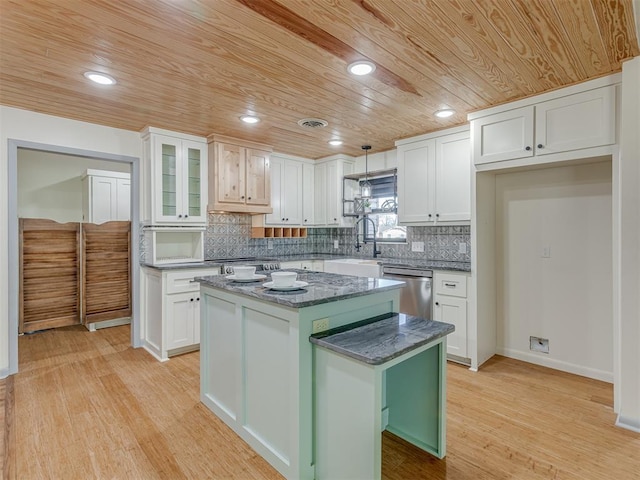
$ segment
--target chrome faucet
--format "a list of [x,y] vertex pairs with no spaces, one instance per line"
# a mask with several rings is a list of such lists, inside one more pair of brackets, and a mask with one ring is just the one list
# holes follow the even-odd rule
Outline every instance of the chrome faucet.
[[[369,218],[369,217],[365,215],[358,219],[355,224],[354,227],[356,238],[355,250],[359,253],[361,246],[359,239],[358,225],[363,221],[367,220],[371,222],[373,229],[373,258],[376,258],[382,252],[377,249],[376,234],[376,225],[373,219]],[[366,244],[366,224],[363,231],[363,243]]]

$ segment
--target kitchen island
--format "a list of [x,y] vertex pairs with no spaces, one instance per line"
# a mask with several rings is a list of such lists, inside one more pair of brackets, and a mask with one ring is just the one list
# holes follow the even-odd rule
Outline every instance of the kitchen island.
[[201,289],[201,401],[282,474],[287,478],[315,479],[314,371],[313,350],[309,338],[315,330],[340,327],[397,311],[401,281],[356,277],[298,270],[298,281],[306,283],[305,288],[286,292],[267,289],[263,285],[269,278],[252,283],[238,283],[221,276],[199,278]]

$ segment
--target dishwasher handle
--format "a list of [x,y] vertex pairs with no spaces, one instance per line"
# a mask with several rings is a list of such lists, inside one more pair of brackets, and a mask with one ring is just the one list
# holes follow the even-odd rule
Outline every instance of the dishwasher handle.
[[383,275],[395,275],[417,277],[421,277],[432,278],[433,274],[432,270],[421,269],[417,268],[405,267],[399,267],[383,266]]

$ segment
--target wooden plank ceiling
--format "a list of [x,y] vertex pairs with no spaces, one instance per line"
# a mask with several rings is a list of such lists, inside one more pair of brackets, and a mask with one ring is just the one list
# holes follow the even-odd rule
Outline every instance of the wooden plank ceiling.
[[[621,70],[622,61],[640,54],[630,0],[139,0],[0,0],[0,104],[136,131],[147,125],[200,135],[215,133],[235,136],[273,145],[276,151],[315,159],[336,153],[360,156],[362,143],[373,144],[372,152],[392,149],[396,140],[465,123],[468,113]],[[370,77],[353,77],[346,70],[348,63],[361,59],[372,60],[378,67]],[[114,75],[118,83],[108,88],[93,85],[82,76],[89,69]],[[329,127],[312,129],[299,127],[297,121],[308,116],[327,120]],[[448,119],[437,119],[432,113],[447,106],[458,112]],[[249,127],[238,120],[242,114],[256,114],[261,123]],[[342,147],[330,147],[326,141],[335,137],[344,140]]]

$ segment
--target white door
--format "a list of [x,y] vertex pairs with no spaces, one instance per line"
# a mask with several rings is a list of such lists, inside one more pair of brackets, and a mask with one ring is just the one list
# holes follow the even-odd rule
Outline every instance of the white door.
[[404,145],[398,147],[398,217],[399,223],[416,223],[433,222],[435,219],[433,181],[435,173],[435,140],[427,140]]
[[467,358],[467,300],[463,298],[451,297],[450,296],[436,295],[434,299],[434,320],[455,325],[455,331],[451,334],[447,336],[447,353],[461,357]]
[[276,156],[272,156],[270,161],[271,175],[271,206],[274,212],[265,215],[265,224],[284,224],[283,199],[283,184],[282,180],[285,160]]
[[168,350],[189,346],[194,344],[194,313],[199,291],[179,294],[166,295],[166,303],[167,307],[166,312],[166,344]]
[[471,122],[471,127],[473,140],[473,160],[475,164],[481,164],[528,157],[533,156],[534,152],[533,124],[534,116],[534,106],[528,106],[476,119]]
[[435,209],[436,221],[471,221],[471,198],[470,194],[471,184],[471,150],[470,137],[468,131],[456,134],[449,135],[436,139],[435,186]]
[[131,190],[131,183],[130,179],[116,179],[116,201],[115,220],[122,221],[129,221],[131,216],[130,208]]
[[314,181],[315,169],[313,165],[304,162],[302,176],[303,174],[302,197],[302,226],[315,225],[315,217],[314,213],[315,209],[315,198],[314,200],[315,188]]
[[328,202],[327,195],[327,164],[323,163],[315,166],[314,177],[314,191],[315,221],[316,225],[327,225],[327,206]]
[[90,201],[91,207],[91,217],[88,221],[98,224],[118,219],[116,213],[117,209],[116,205],[117,201],[117,183],[115,178],[93,176],[91,179],[91,197]]
[[283,206],[282,210],[286,225],[302,225],[302,185],[303,180],[302,163],[297,161],[286,161],[284,165],[282,181],[283,191]]

